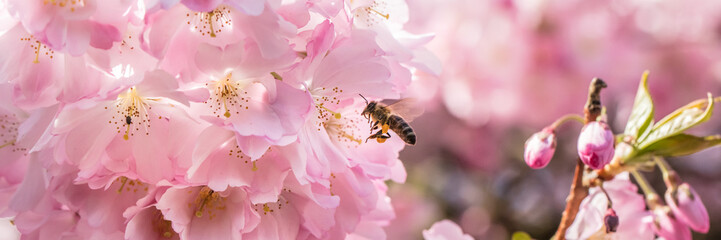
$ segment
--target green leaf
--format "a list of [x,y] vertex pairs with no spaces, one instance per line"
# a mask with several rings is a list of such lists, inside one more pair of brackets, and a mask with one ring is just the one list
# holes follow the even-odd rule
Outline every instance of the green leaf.
[[644,132],[653,122],[654,106],[648,90],[648,76],[649,72],[645,71],[639,84],[633,107],[624,132],[627,135],[632,136],[636,139],[640,138]]
[[638,149],[644,149],[664,139],[681,133],[686,130],[703,122],[708,120],[711,116],[714,104],[714,100],[709,92],[708,99],[701,99],[690,103],[678,109],[665,117],[653,126],[652,130],[638,143]]
[[532,240],[531,236],[528,233],[520,231],[516,231],[518,232],[514,232],[511,238],[511,240]]
[[717,135],[704,137],[700,137],[681,133],[658,141],[638,151],[637,155],[640,156],[646,154],[653,154],[658,156],[671,157],[689,155],[714,146],[721,144],[721,135]]

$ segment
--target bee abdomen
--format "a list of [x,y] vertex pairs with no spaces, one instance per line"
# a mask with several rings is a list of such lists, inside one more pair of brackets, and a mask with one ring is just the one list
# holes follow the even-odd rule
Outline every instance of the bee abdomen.
[[398,116],[392,115],[389,119],[389,125],[390,129],[397,133],[398,136],[406,143],[410,145],[414,145],[416,141],[416,136],[413,130],[410,126],[405,120]]

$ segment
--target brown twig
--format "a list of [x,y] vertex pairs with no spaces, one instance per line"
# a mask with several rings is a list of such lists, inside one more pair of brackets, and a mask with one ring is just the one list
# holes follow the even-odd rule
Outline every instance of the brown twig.
[[[561,240],[565,239],[565,234],[568,227],[572,224],[575,219],[582,201],[588,194],[588,187],[583,185],[584,164],[579,158],[576,162],[576,166],[569,194],[566,200],[566,206],[562,214],[561,221],[555,235],[557,240]],[[588,123],[596,120],[601,113],[602,108],[600,98],[600,93],[601,89],[607,87],[606,83],[600,79],[594,78],[589,87],[589,92],[588,99],[584,108],[584,112],[585,122]]]

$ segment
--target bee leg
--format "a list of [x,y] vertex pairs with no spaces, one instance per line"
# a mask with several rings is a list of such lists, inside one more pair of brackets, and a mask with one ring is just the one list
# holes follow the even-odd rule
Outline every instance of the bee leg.
[[370,129],[370,133],[372,134],[374,130],[376,130],[378,127],[378,123],[380,122],[376,121],[375,122],[371,124]]
[[381,132],[378,133],[380,134],[376,139],[378,143],[383,143],[388,139],[390,138],[390,134],[388,133],[384,134]]
[[380,131],[379,131],[374,134],[370,135],[366,140],[366,142],[370,139],[377,139],[380,143],[381,139],[385,140],[385,138],[388,138]]
[[369,139],[373,139],[377,138],[377,135],[376,134],[372,134],[374,135],[370,135],[367,139],[366,137],[365,143],[367,143]]

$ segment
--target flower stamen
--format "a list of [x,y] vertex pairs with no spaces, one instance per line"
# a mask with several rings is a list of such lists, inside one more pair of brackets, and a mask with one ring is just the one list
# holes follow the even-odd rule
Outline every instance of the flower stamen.
[[373,7],[367,7],[366,10],[375,13],[379,15],[387,20],[388,20],[390,15],[388,13],[384,14],[381,12],[377,10],[372,8]]
[[221,197],[219,193],[214,191],[208,187],[205,186],[201,188],[195,201],[196,210],[194,215],[199,218],[203,217],[205,212],[207,212],[211,220],[216,216],[213,212],[213,209],[220,210],[225,210],[226,208],[224,203],[225,199]]
[[[242,102],[249,103],[249,97],[245,96],[241,97],[241,95],[247,95],[245,91],[241,92],[242,84],[232,79],[232,73],[228,73],[225,78],[209,83],[213,85],[211,88],[213,93],[206,103],[209,103],[211,108],[215,108],[213,113],[218,117],[220,117],[219,113],[222,109],[223,117],[230,118],[232,114],[231,111],[234,107],[235,109],[234,113],[239,114],[242,108],[248,109],[248,106],[244,106]],[[217,106],[213,107],[215,103]]]
[[339,119],[341,118],[341,114],[337,112],[333,111],[329,109],[322,105],[324,104],[322,103],[318,104],[316,104],[318,107],[332,114],[333,114],[333,115],[335,119]]
[[164,238],[170,238],[175,234],[176,234],[174,230],[172,228],[172,223],[164,218],[161,211],[156,209],[154,213],[154,218],[152,222],[153,228],[158,233]]
[[[127,92],[118,96],[116,103],[117,113],[121,116],[120,119],[121,124],[125,127],[125,133],[123,136],[123,140],[129,140],[129,137],[134,135],[132,127],[133,122],[140,125],[135,127],[136,132],[140,130],[140,126],[144,128],[146,135],[149,135],[150,119],[148,110],[152,108],[145,101],[154,99],[145,98],[139,95],[137,91],[133,86]],[[118,124],[118,120],[114,123]]]
[[120,177],[121,185],[119,189],[117,191],[118,193],[122,193],[122,191],[128,180],[128,178],[123,176],[124,177]]
[[230,12],[230,9],[224,6],[221,6],[209,12],[203,12],[189,13],[185,15],[191,19],[187,21],[187,25],[191,25],[193,31],[197,31],[203,36],[207,35],[214,38],[224,29],[231,27],[232,20],[229,16]]

